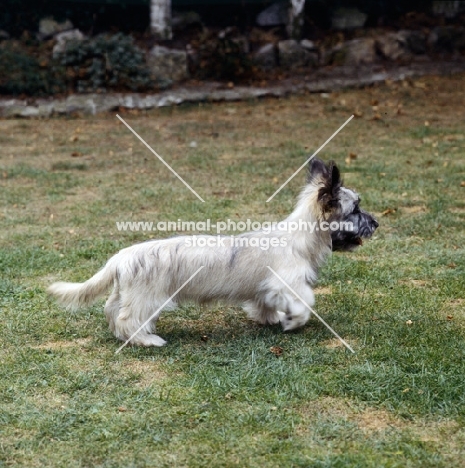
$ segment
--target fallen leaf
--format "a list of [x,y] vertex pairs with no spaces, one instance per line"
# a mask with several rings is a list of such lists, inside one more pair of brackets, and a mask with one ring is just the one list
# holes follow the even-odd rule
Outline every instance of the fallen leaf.
[[282,355],[283,353],[283,348],[278,346],[274,346],[270,348],[270,352],[274,354],[274,355],[278,357]]
[[118,406],[118,411],[121,412],[126,412],[127,410],[127,408],[122,406],[120,406],[119,408]]
[[77,152],[72,152],[71,155],[73,157],[81,157],[82,155],[82,153],[80,152],[75,151]]
[[387,209],[386,210],[382,212],[382,216],[387,216],[387,215],[395,213],[397,211],[394,209],[389,208]]
[[461,187],[465,187],[465,181],[461,181],[460,185]]
[[413,324],[412,320],[407,320],[405,323],[409,326]]
[[427,87],[426,83],[416,81],[416,82],[413,83],[414,87],[422,89],[427,89]]
[[357,154],[352,152],[349,153],[349,158],[353,160],[357,159]]
[[447,315],[447,319],[448,321],[452,321],[453,320],[453,316],[451,315]]

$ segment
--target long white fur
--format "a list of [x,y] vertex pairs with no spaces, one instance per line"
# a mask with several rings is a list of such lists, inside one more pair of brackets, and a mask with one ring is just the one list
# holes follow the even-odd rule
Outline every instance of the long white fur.
[[[204,302],[217,299],[241,303],[251,319],[262,324],[273,324],[281,322],[284,330],[290,330],[305,325],[311,313],[267,267],[269,266],[310,305],[314,306],[314,296],[311,286],[317,279],[318,270],[331,250],[331,239],[329,231],[316,230],[312,233],[304,231],[286,232],[277,229],[269,233],[259,232],[246,233],[239,237],[275,238],[282,239],[284,245],[263,250],[258,247],[245,246],[241,247],[233,246],[229,236],[223,236],[224,246],[207,247],[189,246],[186,242],[193,237],[183,236],[145,242],[123,249],[109,260],[103,269],[84,283],[54,283],[47,289],[61,305],[74,309],[89,305],[113,286],[104,310],[110,328],[117,338],[123,341],[128,340],[179,287],[202,266],[204,267],[162,310],[174,310],[179,302],[188,301]],[[319,188],[324,184],[320,179],[308,184],[303,190],[294,211],[285,221],[299,221],[320,222],[323,216],[317,200]],[[166,342],[155,334],[158,315],[131,339],[131,344],[146,346],[163,346]]]

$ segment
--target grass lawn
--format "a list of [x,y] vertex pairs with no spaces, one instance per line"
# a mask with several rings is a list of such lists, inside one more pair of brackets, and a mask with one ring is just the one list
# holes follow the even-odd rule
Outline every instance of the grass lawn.
[[[0,363],[0,466],[107,467],[461,467],[465,458],[465,75],[434,77],[324,95],[301,95],[278,100],[184,106],[141,113],[121,112],[121,116],[206,200],[202,203],[114,116],[0,121]],[[268,204],[266,200],[354,111],[357,116],[319,155],[337,161],[346,184],[360,191],[363,208],[376,214],[381,225],[373,238],[352,254],[334,254],[322,272],[316,290],[316,310],[357,352],[349,353],[315,317],[300,331],[284,334],[278,326],[262,327],[249,322],[240,308],[229,304],[191,305],[163,315],[157,332],[169,342],[165,348],[126,348],[115,354],[120,344],[107,329],[102,302],[75,314],[64,311],[46,296],[45,288],[55,280],[82,281],[94,274],[114,252],[137,241],[172,235],[166,232],[120,232],[116,221],[202,220],[280,220],[289,213],[305,177],[303,171]],[[273,346],[284,349],[279,357],[269,350]]]

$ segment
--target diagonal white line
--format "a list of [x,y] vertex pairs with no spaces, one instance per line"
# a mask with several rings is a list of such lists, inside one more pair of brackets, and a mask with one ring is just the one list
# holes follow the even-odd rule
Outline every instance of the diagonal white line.
[[290,287],[270,266],[266,266],[285,286],[309,309],[327,328],[340,340],[343,345],[353,353],[355,352],[352,348],[340,335],[335,332],[333,328],[328,324],[301,298],[299,294]]
[[156,151],[152,149],[140,135],[136,132],[116,113],[116,117],[136,136],[155,156],[175,175],[194,195],[202,202],[205,202],[195,190],[165,161]]
[[160,314],[163,307],[171,301],[175,295],[184,288],[205,266],[201,266],[187,281],[183,283],[183,285],[178,288],[175,293],[160,306],[138,329],[125,343],[116,350],[115,354],[117,354],[141,331],[146,325]]
[[331,135],[321,147],[309,158],[286,180],[266,202],[267,203],[271,201],[294,177],[318,154],[350,121],[355,117],[352,115],[336,132]]

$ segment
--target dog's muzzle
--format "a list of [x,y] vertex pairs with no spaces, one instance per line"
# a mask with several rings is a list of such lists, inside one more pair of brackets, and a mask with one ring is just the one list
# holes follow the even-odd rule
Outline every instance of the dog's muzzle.
[[363,244],[363,239],[370,238],[379,226],[379,224],[372,215],[364,211],[360,210],[359,212],[350,214],[340,224],[342,229],[331,231],[332,245],[332,250],[335,251],[341,250],[350,251]]

